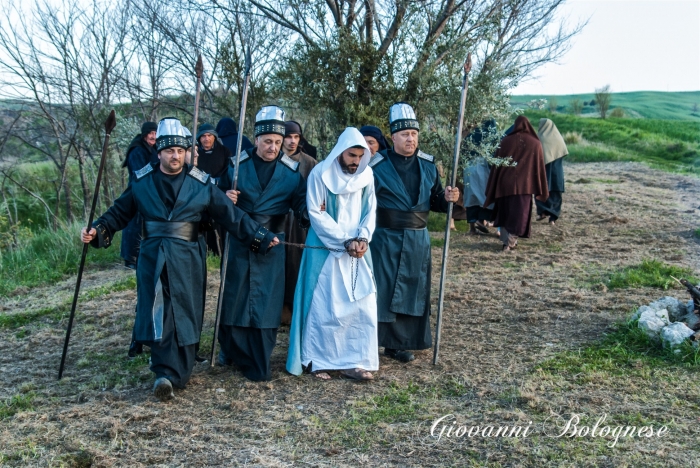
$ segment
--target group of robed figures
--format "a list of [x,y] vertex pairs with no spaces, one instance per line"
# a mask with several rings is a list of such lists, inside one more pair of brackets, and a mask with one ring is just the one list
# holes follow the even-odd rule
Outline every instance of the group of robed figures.
[[[431,254],[427,223],[429,211],[446,212],[448,203],[458,201],[459,190],[442,186],[433,157],[418,150],[419,124],[410,105],[398,102],[388,110],[393,149],[376,127],[346,128],[328,157],[304,175],[298,143],[294,153],[287,139],[296,129],[278,106],[265,106],[256,114],[254,146],[231,158],[215,176],[202,170],[207,155],[195,149],[194,165],[187,164],[188,150],[192,145],[190,132],[172,117],[161,120],[156,129],[155,146],[157,161],[149,160],[135,172],[126,190],[89,230],[81,233],[83,242],[107,248],[116,232],[129,227],[140,228],[141,241],[136,264],[137,302],[133,341],[151,347],[151,369],[156,377],[154,393],[161,401],[173,398],[173,387],[184,388],[196,363],[205,305],[207,243],[201,225],[216,223],[216,242],[228,244],[228,256],[222,259],[223,294],[218,339],[221,349],[217,363],[236,366],[249,380],[270,380],[272,371],[270,363],[285,302],[292,313],[286,371],[299,376],[305,368],[322,380],[331,379],[330,370],[357,380],[371,380],[379,365],[379,346],[390,357],[406,363],[414,359],[413,351],[431,347],[430,316]],[[278,245],[287,241],[290,223],[307,234],[293,295],[284,286],[290,281],[286,258],[290,251],[298,252],[298,245]],[[148,137],[151,127],[141,130]]]

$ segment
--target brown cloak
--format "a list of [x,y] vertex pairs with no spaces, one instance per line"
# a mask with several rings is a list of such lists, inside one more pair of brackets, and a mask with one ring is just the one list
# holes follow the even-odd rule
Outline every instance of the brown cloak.
[[515,122],[513,132],[504,138],[495,156],[503,158],[512,157],[513,162],[518,164],[513,167],[496,167],[491,170],[486,189],[486,200],[483,207],[488,206],[499,198],[514,195],[535,195],[537,199],[544,201],[549,197],[542,146],[533,127],[527,118],[519,115]]

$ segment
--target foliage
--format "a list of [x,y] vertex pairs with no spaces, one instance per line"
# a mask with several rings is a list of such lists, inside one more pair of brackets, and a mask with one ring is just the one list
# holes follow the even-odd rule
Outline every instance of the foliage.
[[[20,240],[17,247],[0,251],[0,296],[6,296],[11,294],[19,288],[29,288],[58,281],[69,275],[76,274],[82,250],[82,244],[79,239],[79,233],[83,226],[75,223],[53,232],[49,229],[36,230],[30,237]],[[119,257],[120,234],[113,237],[111,249],[89,249],[86,263],[87,267],[102,267],[122,262]]]
[[545,372],[558,374],[563,373],[575,374],[579,380],[586,380],[588,375],[599,372],[604,372],[615,375],[623,375],[640,372],[649,367],[667,367],[672,366],[695,367],[700,366],[700,350],[694,347],[687,342],[677,349],[681,352],[662,347],[659,343],[652,340],[638,326],[637,320],[615,324],[612,329],[601,341],[578,351],[569,351],[539,365],[538,369]]
[[619,107],[615,107],[610,113],[610,117],[615,118],[621,118],[625,117],[625,113],[623,109]]
[[697,282],[697,278],[694,278],[692,270],[685,268],[666,264],[657,260],[645,259],[638,265],[631,266],[612,274],[607,282],[609,288],[613,289],[635,287],[651,287],[660,288],[666,290],[676,283],[672,276],[678,279],[685,278],[692,282]]
[[582,104],[580,99],[570,99],[569,104],[570,110],[573,115],[580,115],[583,109],[583,104]]
[[0,403],[0,420],[6,419],[21,411],[33,410],[33,401],[36,396],[36,392],[27,392],[29,393],[15,395]]
[[700,173],[700,142],[697,137],[700,133],[700,122],[690,122],[624,118],[604,120],[578,117],[564,114],[551,114],[540,112],[527,111],[525,115],[533,121],[543,117],[551,118],[562,134],[566,136],[569,132],[580,134],[580,141],[568,144],[569,155],[566,159],[571,162],[632,161],[643,162],[653,167],[669,171],[688,173]]
[[601,118],[605,120],[612,98],[609,84],[595,90],[595,97],[596,103],[598,107]]
[[[676,92],[643,91],[639,92],[611,93],[616,106],[624,108],[626,113],[630,117],[642,117],[646,119],[671,120],[684,120],[700,122],[700,113],[693,111],[693,103],[700,101],[700,91]],[[593,116],[596,112],[593,94],[561,95],[556,97],[561,101],[582,100],[583,104],[582,111],[583,115]],[[514,107],[526,107],[527,103],[534,99],[546,99],[550,95],[516,95],[511,97],[511,101]]]

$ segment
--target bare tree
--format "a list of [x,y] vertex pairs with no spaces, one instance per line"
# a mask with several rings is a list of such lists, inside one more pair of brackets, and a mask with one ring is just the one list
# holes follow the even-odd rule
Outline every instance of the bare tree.
[[595,99],[601,118],[605,119],[608,111],[610,107],[612,97],[611,94],[610,85],[606,85],[602,87],[595,89]]

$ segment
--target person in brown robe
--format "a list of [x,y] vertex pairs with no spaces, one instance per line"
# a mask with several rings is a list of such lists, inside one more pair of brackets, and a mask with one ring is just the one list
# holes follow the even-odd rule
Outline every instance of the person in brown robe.
[[512,132],[501,141],[501,145],[494,156],[502,158],[511,157],[516,166],[500,166],[492,169],[487,183],[485,207],[495,202],[494,213],[494,225],[500,228],[500,239],[503,244],[503,251],[508,251],[517,247],[518,237],[530,238],[530,231],[533,195],[539,200],[546,201],[549,195],[544,162],[543,149],[537,134],[528,119],[520,115],[516,120]]
[[[305,181],[317,162],[313,157],[303,152],[300,142],[303,138],[301,125],[294,121],[286,121],[285,126],[285,134],[282,147],[283,152],[289,157],[299,163],[299,171]],[[285,288],[284,303],[282,313],[282,324],[290,324],[295,291],[300,267],[303,250],[299,248],[286,245],[285,278]],[[300,227],[293,213],[289,211],[285,221],[285,241],[291,243],[304,244],[306,240],[307,230]]]

